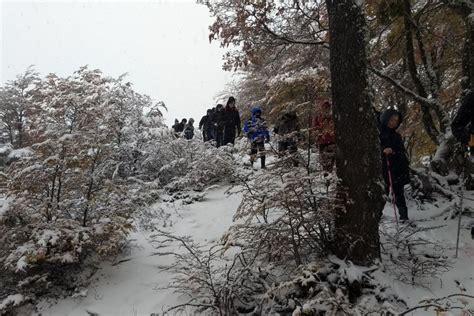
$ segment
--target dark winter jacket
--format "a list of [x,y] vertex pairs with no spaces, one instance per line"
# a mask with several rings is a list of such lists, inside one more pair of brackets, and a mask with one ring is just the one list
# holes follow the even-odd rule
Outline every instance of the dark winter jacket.
[[211,127],[211,123],[210,114],[206,114],[206,115],[202,117],[199,123],[199,129],[203,130],[207,130]]
[[184,129],[184,135],[185,139],[192,139],[194,136],[194,130],[193,121],[189,120],[191,121],[187,123]]
[[264,141],[264,140],[268,141],[270,137],[269,132],[266,125],[265,119],[256,116],[256,113],[259,112],[261,113],[261,109],[255,106],[252,110],[252,118],[246,121],[243,128],[243,131],[251,141]]
[[229,131],[233,133],[237,132],[240,133],[241,127],[241,123],[240,116],[238,111],[235,107],[233,108],[227,105],[224,110],[224,114],[225,118],[224,120],[225,130]]
[[[383,112],[380,117],[380,137],[383,175],[386,183],[389,183],[389,178],[387,160],[388,159],[390,163],[390,169],[393,183],[404,184],[409,184],[409,162],[401,135],[396,131],[401,123],[402,121],[402,115],[396,110],[390,109]],[[400,120],[399,125],[392,129],[387,126],[389,119],[394,115],[398,115]],[[391,148],[394,154],[386,155],[382,151],[387,148]]]
[[456,115],[451,125],[453,135],[457,138],[456,139],[462,143],[467,145],[470,139],[470,135],[474,133],[474,90],[471,90],[465,97],[463,102]]
[[296,113],[292,112],[289,113],[285,113],[282,115],[280,117],[277,121],[274,128],[274,133],[282,136],[290,134],[296,135],[299,131],[298,119]]
[[226,119],[225,113],[224,109],[220,110],[217,110],[212,114],[211,119],[211,123],[214,129],[217,133],[223,133],[224,128]]
[[176,133],[178,133],[183,132],[185,125],[181,122],[177,124],[176,123],[175,127],[173,127]]

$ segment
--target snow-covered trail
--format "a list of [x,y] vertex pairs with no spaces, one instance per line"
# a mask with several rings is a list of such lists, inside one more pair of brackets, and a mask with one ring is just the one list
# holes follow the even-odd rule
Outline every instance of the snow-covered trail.
[[[149,316],[153,313],[161,314],[163,308],[179,302],[179,297],[170,290],[159,290],[158,288],[166,286],[172,277],[170,273],[157,271],[159,266],[168,266],[173,264],[171,256],[152,255],[156,251],[149,237],[154,233],[145,231],[138,231],[130,235],[131,243],[130,252],[115,260],[119,264],[104,263],[96,274],[95,279],[90,286],[86,296],[61,300],[57,302],[51,301],[44,301],[39,304],[39,313],[43,316],[51,315],[80,316],[89,315],[93,313],[100,315],[134,315],[138,316],[145,315]],[[190,235],[197,243],[211,243],[217,241],[231,224],[233,215],[241,200],[241,195],[226,195],[227,185],[208,191],[203,201],[188,205],[174,204],[175,209],[167,210],[172,214],[168,221],[173,221],[173,226],[164,228],[177,236]],[[155,207],[164,207],[164,203],[157,203]]]
[[[439,298],[454,294],[463,294],[474,295],[474,240],[471,239],[470,228],[474,223],[474,218],[463,215],[460,236],[458,258],[455,258],[455,252],[458,223],[458,218],[448,219],[454,202],[459,203],[459,196],[450,202],[445,199],[440,199],[432,204],[416,205],[412,200],[408,201],[409,217],[419,228],[432,227],[439,227],[424,233],[424,238],[430,240],[439,242],[445,249],[445,253],[441,254],[451,259],[451,269],[437,277],[431,278],[428,283],[423,286],[413,286],[402,283],[383,273],[377,273],[380,282],[392,287],[399,297],[404,300],[410,306],[417,306],[424,298]],[[384,221],[389,222],[394,226],[394,211],[391,203],[387,203],[384,210]],[[464,207],[474,209],[474,191],[465,191]],[[425,311],[421,309],[410,315],[423,316],[434,316],[433,310]],[[459,302],[455,298],[454,302],[459,306]]]

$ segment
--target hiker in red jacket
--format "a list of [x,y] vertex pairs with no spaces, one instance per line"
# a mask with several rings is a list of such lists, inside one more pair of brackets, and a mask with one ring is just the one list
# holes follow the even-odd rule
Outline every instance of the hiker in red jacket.
[[336,144],[335,146],[334,122],[332,115],[332,107],[331,103],[327,100],[322,100],[319,104],[316,115],[313,117],[312,128],[316,139],[316,143],[319,149],[320,153],[320,162],[322,166],[324,171],[331,172],[334,165],[335,159]]

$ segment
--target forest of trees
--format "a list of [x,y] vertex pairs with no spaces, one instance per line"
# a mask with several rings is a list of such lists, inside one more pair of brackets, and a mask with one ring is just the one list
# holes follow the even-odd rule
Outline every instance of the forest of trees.
[[[243,197],[234,217],[235,223],[216,246],[206,251],[188,239],[161,230],[155,234],[158,243],[180,242],[188,253],[175,254],[177,263],[171,269],[178,275],[170,286],[192,298],[176,310],[191,306],[201,312],[210,310],[222,316],[240,313],[268,314],[279,312],[300,315],[304,302],[323,305],[326,311],[343,311],[347,314],[393,312],[398,302],[396,296],[369,276],[383,257],[413,285],[420,277],[434,277],[450,265],[437,244],[421,239],[410,245],[416,233],[401,229],[394,238],[379,224],[385,203],[376,115],[387,108],[397,108],[405,118],[402,132],[412,167],[421,166],[428,156],[429,164],[425,169],[413,169],[411,182],[425,198],[437,190],[445,196],[452,196],[438,184],[454,167],[453,156],[455,141],[449,128],[456,109],[466,92],[474,87],[474,2],[467,0],[343,0],[288,1],[201,0],[214,18],[208,38],[228,49],[224,57],[224,70],[239,72],[239,77],[222,95],[234,95],[244,117],[252,105],[261,104],[270,122],[289,110],[294,110],[308,135],[316,104],[323,99],[332,100],[337,148],[335,173],[323,176],[311,147],[311,137],[301,146],[307,153],[297,168],[284,159],[278,160],[268,171],[253,175],[236,167],[235,148],[216,148],[207,143],[176,138],[162,121],[165,105],[133,90],[125,75],[115,78],[84,66],[66,78],[51,73],[42,79],[32,68],[0,88],[0,111],[2,151],[6,164],[2,177],[8,179],[7,208],[0,216],[0,298],[17,292],[31,299],[73,290],[81,283],[77,275],[104,258],[119,254],[123,249],[138,213],[147,214],[147,207],[160,199],[159,193],[200,192],[218,181],[229,180]],[[355,277],[348,274],[354,264],[368,267]],[[232,247],[238,248],[230,259],[222,254]],[[422,269],[417,257],[420,247],[424,247]],[[411,262],[400,260],[407,252]],[[371,299],[356,301],[366,294]]]
[[[350,208],[342,207],[339,223],[344,230],[353,232],[360,231],[361,223],[373,223],[364,226],[364,241],[372,240],[373,246],[360,245],[363,255],[355,250],[347,255],[356,261],[368,263],[377,258],[378,232],[377,212],[382,208],[381,199],[382,193],[376,184],[379,175],[376,125],[374,109],[378,112],[393,106],[402,112],[405,121],[403,133],[407,143],[412,164],[418,165],[422,156],[431,156],[431,168],[444,176],[452,166],[454,140],[449,129],[454,109],[465,91],[473,86],[473,18],[474,4],[470,1],[409,1],[384,0],[376,1],[212,1],[205,2],[216,19],[211,28],[210,39],[220,41],[222,46],[231,48],[225,56],[225,68],[240,71],[244,79],[229,88],[245,104],[260,102],[275,118],[281,112],[290,108],[298,111],[302,120],[307,122],[316,100],[329,96],[333,101],[338,149],[337,160],[337,174],[342,180],[346,199],[352,201]],[[341,255],[345,255],[349,246],[342,241]],[[345,227],[345,222],[350,223],[351,227]]]

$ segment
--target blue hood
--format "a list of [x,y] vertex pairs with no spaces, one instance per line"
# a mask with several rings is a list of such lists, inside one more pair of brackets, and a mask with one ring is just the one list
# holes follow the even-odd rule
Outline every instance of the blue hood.
[[251,111],[253,117],[254,116],[256,116],[254,115],[258,112],[262,113],[262,111],[260,107],[258,106],[254,106]]

